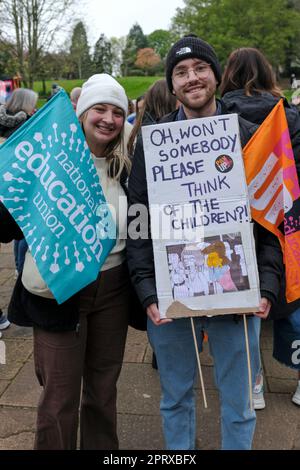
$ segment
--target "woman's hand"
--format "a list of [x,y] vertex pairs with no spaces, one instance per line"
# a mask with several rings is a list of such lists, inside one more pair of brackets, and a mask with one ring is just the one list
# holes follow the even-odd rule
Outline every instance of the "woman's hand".
[[168,323],[172,321],[172,319],[160,319],[160,313],[159,311],[156,303],[153,303],[148,306],[146,311],[148,316],[154,324],[158,326],[163,324]]
[[259,311],[253,314],[263,319],[265,319],[268,317],[271,306],[271,301],[264,297],[262,297],[260,302]]

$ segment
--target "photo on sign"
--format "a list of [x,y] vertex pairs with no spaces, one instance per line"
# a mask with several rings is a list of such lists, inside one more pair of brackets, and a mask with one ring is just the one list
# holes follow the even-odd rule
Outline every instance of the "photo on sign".
[[217,236],[204,237],[202,241],[198,243],[186,243],[166,246],[166,251],[168,262],[168,267],[173,299],[176,300],[191,297],[204,296],[249,290],[250,287],[241,234],[240,232],[237,233],[230,233]]

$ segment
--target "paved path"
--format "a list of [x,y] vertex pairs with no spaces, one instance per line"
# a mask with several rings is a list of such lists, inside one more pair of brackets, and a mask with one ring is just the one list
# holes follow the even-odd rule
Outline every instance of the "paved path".
[[[150,367],[152,353],[145,333],[130,329],[128,336],[123,368],[118,386],[118,424],[121,449],[138,449],[157,450],[164,448],[159,411],[160,388],[157,372]],[[40,388],[34,375],[33,360],[32,332],[30,328],[22,328],[12,325],[9,329],[4,331],[2,339],[6,350],[6,365],[0,365],[0,449],[19,450],[32,449],[35,425],[36,408],[40,392]],[[297,382],[295,373],[277,363],[272,357],[272,322],[265,322],[262,330],[261,347],[266,386],[266,409],[258,412],[258,420],[254,442],[254,449],[300,449],[300,408],[291,403],[291,396],[296,387]],[[212,371],[213,365],[206,346],[201,358],[208,399],[208,409],[204,409],[200,391],[197,387],[198,445],[199,449],[218,449],[220,445],[218,394],[213,383]],[[0,307],[7,307],[14,282],[14,269],[11,245],[2,245],[0,257]]]

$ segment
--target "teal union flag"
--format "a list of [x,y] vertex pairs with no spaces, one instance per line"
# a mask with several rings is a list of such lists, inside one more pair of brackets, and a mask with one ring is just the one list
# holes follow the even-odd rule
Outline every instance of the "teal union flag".
[[62,90],[16,131],[0,148],[0,199],[19,225],[26,239],[32,256],[42,277],[58,303],[62,303],[85,286],[95,280],[104,261],[115,244],[116,228],[114,220],[105,199],[97,173],[81,127],[67,94]]

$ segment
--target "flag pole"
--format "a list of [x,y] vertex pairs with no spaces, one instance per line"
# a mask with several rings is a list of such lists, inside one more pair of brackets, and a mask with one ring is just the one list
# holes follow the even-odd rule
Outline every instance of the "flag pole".
[[200,361],[200,357],[198,349],[197,341],[196,337],[194,324],[193,317],[190,317],[192,330],[194,342],[195,350],[197,359],[198,367],[200,378],[201,387],[204,403],[204,407],[207,408],[208,408],[207,404],[206,395],[203,377],[202,372],[201,364]]
[[246,315],[245,314],[243,315],[244,323],[245,338],[246,346],[247,359],[248,369],[248,374],[249,390],[250,406],[250,410],[253,411],[253,401],[252,382],[252,375],[250,357],[249,343],[248,332]]

